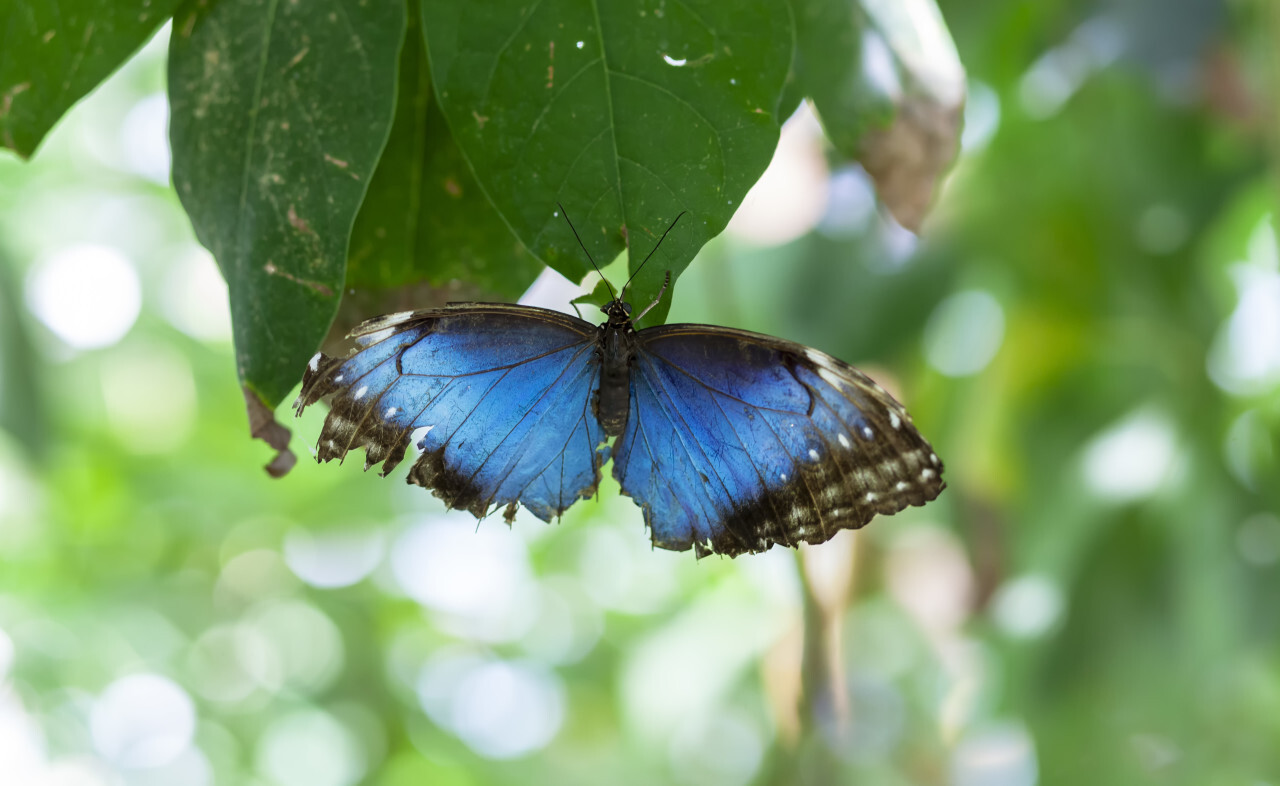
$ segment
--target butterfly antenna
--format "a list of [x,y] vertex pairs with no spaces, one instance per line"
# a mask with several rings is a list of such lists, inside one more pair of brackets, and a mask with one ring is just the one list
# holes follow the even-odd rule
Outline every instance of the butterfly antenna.
[[564,216],[580,246],[608,289],[612,299],[616,300],[617,296],[609,283],[598,266],[594,261],[577,232],[562,204],[557,201],[557,205]]
[[621,292],[625,294],[626,289],[661,245],[665,238],[676,225],[680,219],[688,211],[681,211],[664,232],[657,243],[654,247],[623,286]]
[[667,270],[665,276],[664,283],[656,297],[649,305],[633,318],[632,322],[638,322],[660,302],[670,283],[671,275],[670,270]]

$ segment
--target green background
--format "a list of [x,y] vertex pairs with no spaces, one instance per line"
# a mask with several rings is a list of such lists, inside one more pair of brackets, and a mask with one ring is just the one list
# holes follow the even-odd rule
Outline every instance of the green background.
[[[875,211],[867,178],[801,120],[784,132],[788,171],[817,171],[797,186],[762,188],[747,201],[755,221],[712,239],[681,277],[669,318],[758,329],[811,345],[859,365],[898,393],[948,465],[943,497],[800,556],[781,550],[731,561],[651,550],[637,510],[610,482],[553,526],[520,516],[512,528],[445,513],[419,488],[306,458],[323,412],[293,422],[299,466],[282,481],[261,473],[267,449],[247,439],[225,296],[165,174],[137,146],[165,92],[166,44],[163,33],[57,125],[28,164],[0,153],[0,729],[0,771],[87,784],[488,784],[493,783],[1280,784],[1280,466],[1280,285],[1270,150],[1277,24],[1263,3],[941,3],[971,82],[966,145],[918,242]],[[395,227],[357,216],[348,261],[376,283],[394,280],[400,269],[368,250],[378,237],[408,249],[430,247],[468,218],[464,207],[448,223],[414,206],[477,198],[457,148],[416,147],[412,128],[441,127],[421,82],[403,82],[385,150],[440,174],[419,183],[378,170],[368,192],[405,212]],[[60,252],[87,244],[116,251],[136,273],[142,306],[126,334],[98,348],[68,345],[41,315],[41,282]],[[443,271],[468,270],[480,256],[526,271],[537,270],[490,213],[474,217],[499,248],[462,236]],[[421,51],[403,49],[399,67],[427,79]],[[488,270],[471,282],[485,292],[512,287]]]

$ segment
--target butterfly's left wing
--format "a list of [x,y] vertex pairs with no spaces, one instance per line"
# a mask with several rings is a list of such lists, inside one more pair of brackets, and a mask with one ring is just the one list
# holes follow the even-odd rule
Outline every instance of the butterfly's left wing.
[[451,507],[466,509],[480,518],[493,506],[505,506],[510,521],[519,502],[545,521],[562,513],[573,501],[593,494],[608,452],[592,405],[600,377],[596,327],[580,319],[539,308],[498,304],[456,304],[445,308],[384,317],[368,321],[352,331],[359,349],[345,359],[318,354],[307,367],[297,410],[328,396],[332,407],[320,435],[317,458],[326,462],[363,446],[367,468],[382,461],[384,476],[402,460],[413,431],[426,429],[417,446],[423,451],[406,480],[431,489]]
[[814,349],[760,334],[708,325],[667,325],[639,331],[637,353],[631,368],[631,401],[627,425],[614,447],[614,473],[624,492],[640,503],[655,546],[729,555],[767,550],[774,544],[823,543],[841,529],[862,527],[877,513],[888,514],[934,499],[944,487],[941,462],[898,402],[857,369]]

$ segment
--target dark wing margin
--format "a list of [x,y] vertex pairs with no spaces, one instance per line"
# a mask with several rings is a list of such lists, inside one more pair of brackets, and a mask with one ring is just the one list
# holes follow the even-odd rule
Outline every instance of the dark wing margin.
[[384,477],[403,460],[413,433],[421,434],[416,447],[422,452],[408,473],[407,481],[428,488],[448,505],[484,517],[492,507],[505,507],[505,518],[511,522],[519,503],[547,522],[563,513],[575,500],[593,495],[609,452],[591,405],[600,379],[595,325],[546,309],[500,304],[452,304],[444,308],[384,316],[362,323],[350,335],[357,347],[345,358],[318,353],[306,367],[296,412],[326,397],[331,407],[318,440],[317,461],[343,459],[352,449],[365,449],[365,470],[381,462]]
[[632,399],[627,426],[614,447],[614,473],[624,491],[639,503],[656,547],[732,556],[764,551],[776,544],[823,543],[842,529],[861,528],[877,514],[889,514],[935,499],[944,487],[941,460],[913,424],[905,409],[876,383],[850,365],[811,348],[756,333],[706,325],[667,325],[641,331],[631,375]]

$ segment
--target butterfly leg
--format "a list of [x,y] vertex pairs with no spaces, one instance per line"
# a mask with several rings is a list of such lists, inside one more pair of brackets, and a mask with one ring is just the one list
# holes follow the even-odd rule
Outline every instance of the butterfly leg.
[[664,294],[670,283],[671,274],[668,269],[665,276],[664,283],[657,296],[652,302],[631,321],[637,322],[643,318],[646,314],[660,302]]

